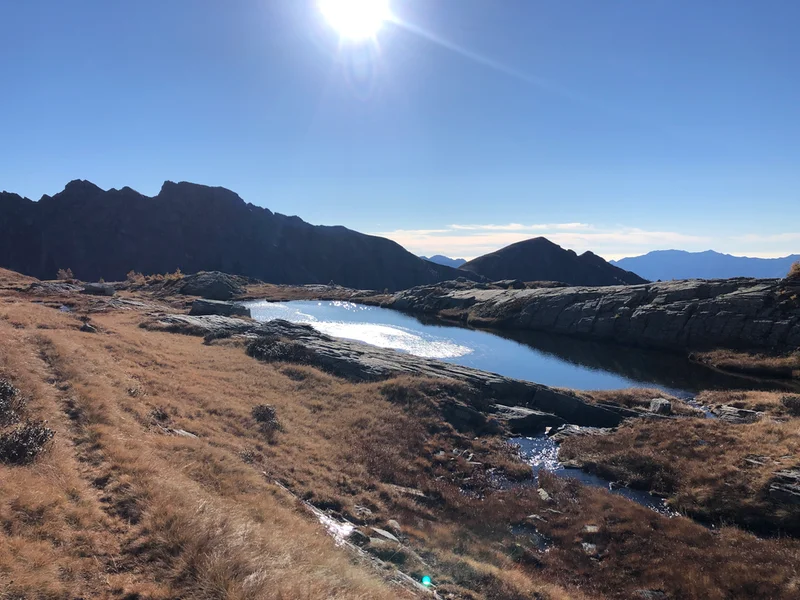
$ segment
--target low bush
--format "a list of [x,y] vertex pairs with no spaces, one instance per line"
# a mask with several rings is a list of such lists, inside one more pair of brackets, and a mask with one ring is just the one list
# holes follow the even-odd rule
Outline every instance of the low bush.
[[64,281],[74,279],[73,272],[69,269],[59,269],[57,272],[57,279]]
[[253,407],[251,412],[253,419],[258,423],[262,433],[270,437],[276,432],[281,430],[281,424],[277,417],[277,413],[275,407],[271,405],[263,404]]
[[781,399],[781,403],[786,409],[789,414],[800,417],[800,395],[784,395]]
[[24,465],[33,462],[37,456],[47,449],[50,441],[56,433],[46,426],[45,422],[30,421],[10,431],[0,434],[0,462],[15,465]]
[[25,401],[18,389],[13,386],[9,381],[0,378],[0,427],[11,425],[19,421],[25,406]]
[[787,278],[794,279],[800,279],[800,261],[794,263],[791,267],[787,276]]

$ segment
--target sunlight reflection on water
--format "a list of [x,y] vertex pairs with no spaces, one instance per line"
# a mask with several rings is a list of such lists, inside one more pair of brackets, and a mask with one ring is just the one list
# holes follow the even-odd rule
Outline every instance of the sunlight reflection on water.
[[[316,317],[303,311],[295,305],[267,302],[247,303],[254,319],[261,321],[283,319],[291,322],[308,324],[317,330],[331,336],[360,341],[379,347],[400,350],[419,357],[443,359],[463,356],[472,352],[471,348],[456,343],[445,337],[418,333],[398,326],[357,321],[331,320]],[[345,310],[357,316],[360,312],[368,312],[372,307],[341,301],[316,303],[323,311],[328,307],[338,311]]]

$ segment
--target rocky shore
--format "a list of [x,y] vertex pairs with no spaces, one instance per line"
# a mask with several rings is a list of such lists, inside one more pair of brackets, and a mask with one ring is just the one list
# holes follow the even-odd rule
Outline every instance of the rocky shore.
[[472,326],[548,332],[641,347],[683,351],[723,348],[751,350],[790,351],[800,347],[800,282],[774,279],[740,279],[723,280],[695,280],[662,282],[628,286],[594,287],[537,287],[525,289],[457,281],[418,287],[396,293],[383,305],[390,308],[462,321]]
[[256,358],[269,361],[285,361],[311,365],[352,381],[378,381],[399,375],[405,375],[440,378],[461,384],[474,393],[455,400],[445,410],[448,420],[460,429],[470,428],[477,431],[499,430],[504,424],[513,432],[526,435],[543,432],[545,427],[569,423],[582,426],[611,427],[618,425],[625,417],[638,416],[639,412],[615,405],[600,406],[588,403],[569,392],[531,382],[509,378],[492,373],[324,335],[309,326],[278,320],[261,323],[249,320],[213,315],[164,314],[155,316],[143,324],[144,328],[206,337],[209,341],[234,335],[243,335],[252,339],[248,352]]

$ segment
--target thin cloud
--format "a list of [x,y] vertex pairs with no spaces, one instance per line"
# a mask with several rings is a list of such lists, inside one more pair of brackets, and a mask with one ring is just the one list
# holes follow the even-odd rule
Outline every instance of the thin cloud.
[[589,224],[577,223],[549,224],[538,224],[526,225],[515,223],[501,225],[490,224],[480,225],[462,225],[456,224],[450,225],[451,230],[465,231],[469,231],[473,230],[478,231],[482,230],[495,231],[543,231],[556,229],[557,230],[578,230],[591,228]]
[[672,248],[707,249],[713,241],[712,237],[690,235],[667,231],[655,231],[629,227],[602,228],[586,223],[540,224],[527,225],[512,223],[504,225],[455,224],[442,229],[398,230],[378,232],[374,234],[389,238],[399,243],[412,252],[422,255],[441,254],[469,258],[492,252],[507,245],[538,236],[546,237],[560,246],[582,252],[589,250],[610,259],[640,254],[656,249]]

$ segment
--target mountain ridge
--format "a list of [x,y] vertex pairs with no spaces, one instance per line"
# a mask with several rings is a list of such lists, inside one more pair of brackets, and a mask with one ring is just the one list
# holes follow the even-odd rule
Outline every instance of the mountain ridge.
[[519,279],[525,281],[560,281],[571,285],[592,286],[641,284],[648,282],[644,278],[609,263],[589,250],[580,255],[571,250],[565,249],[544,237],[536,237],[509,245],[494,252],[476,258],[462,265],[459,270],[471,272],[485,277],[490,280]]
[[467,262],[466,259],[460,258],[451,258],[440,254],[436,254],[429,257],[425,256],[419,256],[423,259],[437,264],[458,268]]
[[781,278],[786,275],[794,262],[800,261],[800,253],[772,259],[734,256],[710,250],[698,252],[671,249],[653,251],[642,255],[609,262],[614,265],[632,271],[643,277],[653,280],[690,279],[720,279],[736,277]]
[[361,289],[400,289],[464,276],[478,278],[449,267],[422,260],[393,241],[335,226],[313,225],[296,216],[288,216],[248,203],[231,190],[186,182],[165,181],[156,197],[143,195],[128,187],[105,190],[86,180],[71,180],[61,192],[34,201],[9,192],[0,192],[0,266],[40,278],[54,278],[58,269],[70,267],[77,277],[89,280],[123,278],[131,270],[147,273],[214,270],[255,277],[271,283],[333,283]]

